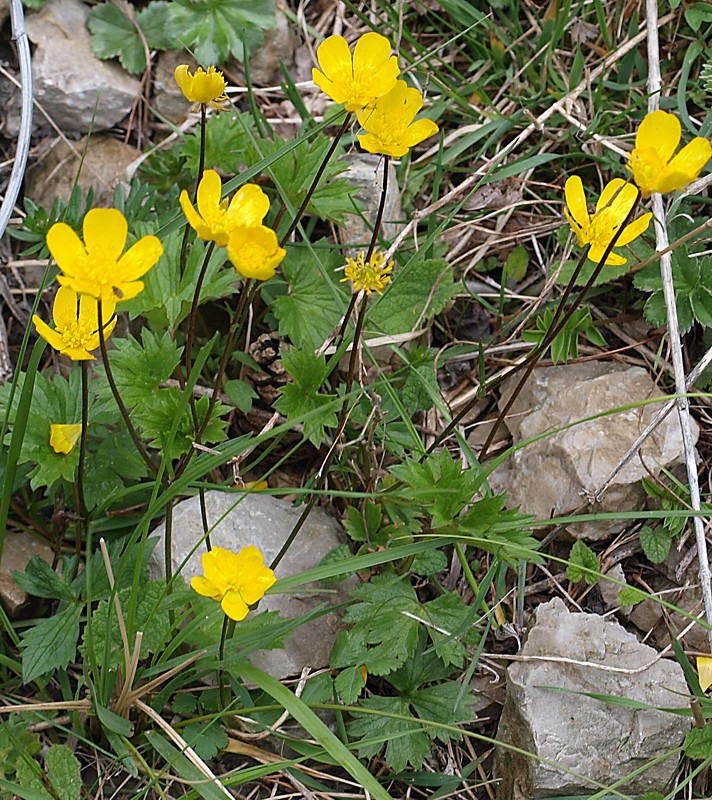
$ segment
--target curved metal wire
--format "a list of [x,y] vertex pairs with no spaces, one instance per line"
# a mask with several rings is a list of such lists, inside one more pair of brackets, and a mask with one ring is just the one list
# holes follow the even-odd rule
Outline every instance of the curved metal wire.
[[0,237],[4,234],[11,217],[22,183],[25,171],[30,144],[32,125],[33,97],[30,48],[26,32],[22,0],[11,0],[11,14],[12,36],[17,45],[20,70],[22,105],[20,127],[13,167],[4,198],[0,207]]

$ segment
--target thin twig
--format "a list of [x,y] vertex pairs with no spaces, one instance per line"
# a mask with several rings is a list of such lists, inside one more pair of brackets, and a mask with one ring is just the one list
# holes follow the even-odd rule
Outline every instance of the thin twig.
[[[686,394],[686,383],[672,271],[672,258],[669,252],[660,258],[660,265],[667,316],[667,323],[677,396],[676,401],[682,434],[686,468],[690,492],[690,504],[695,511],[699,511],[701,507],[698,477],[688,398]],[[660,62],[658,32],[658,0],[646,0],[648,57],[648,112],[658,110],[661,87]],[[693,519],[698,556],[699,578],[707,620],[712,622],[712,588],[704,521],[697,514]],[[655,226],[656,250],[665,250],[669,245],[665,211],[661,194],[657,193],[651,197]],[[712,630],[708,630],[708,638],[712,652]]]

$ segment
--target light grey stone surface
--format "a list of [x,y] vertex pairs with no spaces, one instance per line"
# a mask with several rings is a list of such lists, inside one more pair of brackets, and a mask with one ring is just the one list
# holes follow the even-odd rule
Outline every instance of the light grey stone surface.
[[[211,544],[237,551],[246,546],[253,545],[259,548],[268,564],[276,556],[303,510],[286,501],[262,494],[241,494],[210,491],[206,493],[207,518],[211,526],[215,526],[211,533]],[[331,612],[296,629],[284,648],[258,652],[251,659],[256,665],[278,678],[299,674],[305,665],[316,668],[327,666],[334,639],[339,629],[340,613]],[[322,509],[315,507],[288,552],[275,571],[277,578],[295,575],[316,566],[329,551],[342,542],[340,525]],[[179,571],[187,583],[194,576],[202,573],[201,558],[204,550],[199,498],[195,496],[180,503],[174,508],[172,538],[172,562],[174,574]],[[290,593],[269,595],[259,605],[260,610],[278,610],[285,617],[297,617],[323,604],[335,606],[348,598],[346,581],[330,591],[313,584]],[[155,579],[164,576],[164,525],[152,534],[160,538],[149,566],[151,577]]]
[[[521,800],[561,795],[588,796],[600,787],[591,782],[609,785],[679,746],[690,727],[690,719],[655,708],[686,708],[688,692],[681,667],[674,660],[656,659],[658,652],[640,642],[617,623],[593,614],[570,613],[558,597],[537,608],[534,622],[520,654],[525,660],[511,664],[507,671],[507,697],[496,738],[558,765],[561,769],[498,747],[497,753],[498,800]],[[677,766],[677,756],[653,764],[651,768],[617,789],[627,794],[638,794],[663,790]],[[588,697],[580,693],[597,693],[644,703],[646,708],[628,708]],[[534,659],[541,656],[565,658],[589,663],[584,665]],[[624,672],[648,665],[641,672]]]
[[[250,76],[252,84],[257,87],[279,86],[284,79],[280,65],[280,61],[284,62],[286,69],[293,75],[296,42],[291,23],[283,9],[278,5],[275,11],[275,23],[273,27],[264,31],[263,43],[250,55]],[[245,72],[243,64],[232,60],[229,65],[230,72],[240,78],[244,78]]]
[[[568,428],[521,447],[493,480],[493,488],[507,490],[510,504],[542,519],[570,513],[586,502],[584,492],[596,490],[660,408],[660,403],[640,404],[663,394],[644,369],[605,362],[589,362],[538,369],[534,371],[509,412],[507,422],[515,445],[546,432],[572,424]],[[656,476],[664,466],[680,462],[683,451],[678,415],[673,412],[667,416],[640,450],[646,467],[638,455],[618,474],[598,504],[588,506],[590,511],[619,511],[639,508],[645,497],[639,481],[648,474],[647,468]],[[570,531],[576,538],[600,539],[620,530],[620,523],[607,521],[571,526]],[[507,401],[519,380],[518,375],[503,384],[500,408]],[[633,405],[627,410],[578,424],[572,423],[627,405]],[[699,428],[693,423],[693,433],[696,440]]]
[[[118,64],[100,60],[92,54],[86,22],[89,7],[79,0],[52,0],[37,14],[28,15],[26,23],[28,37],[35,46],[32,61],[35,99],[63,131],[88,132],[111,128],[127,115],[140,91],[140,82],[122,70]],[[36,112],[40,125],[42,120]]]
[[[339,228],[341,239],[349,256],[353,256],[360,250],[366,249],[372,235],[372,229],[376,219],[381,197],[384,168],[384,159],[380,156],[364,153],[351,153],[344,157],[350,168],[338,177],[348,179],[354,188],[354,197],[364,205],[361,214],[350,214],[346,216],[344,224]],[[393,164],[389,161],[388,183],[381,232],[380,236],[387,241],[392,241],[402,226],[402,213],[396,173]]]

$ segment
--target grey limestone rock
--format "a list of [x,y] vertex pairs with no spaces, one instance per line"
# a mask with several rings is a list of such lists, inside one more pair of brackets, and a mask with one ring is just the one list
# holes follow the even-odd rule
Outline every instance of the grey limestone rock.
[[[596,490],[661,407],[659,403],[642,404],[663,394],[644,369],[605,362],[590,362],[536,369],[509,411],[507,422],[515,445],[551,430],[569,427],[525,445],[516,452],[493,486],[508,490],[510,504],[542,519],[569,513],[586,503],[585,492]],[[638,509],[645,497],[639,481],[650,472],[657,476],[661,467],[681,461],[683,450],[679,419],[673,411],[662,422],[640,450],[645,466],[638,455],[621,470],[599,502],[589,506],[589,511],[618,511]],[[569,528],[576,538],[601,539],[620,529],[620,525],[613,521],[589,523]],[[520,378],[516,376],[503,384],[501,406],[508,400]],[[624,406],[632,407],[615,414],[609,414],[578,424],[573,423]],[[698,430],[693,421],[693,431],[696,438]]]
[[[354,256],[358,251],[366,248],[371,238],[381,198],[384,169],[384,160],[379,156],[363,153],[353,153],[345,157],[349,167],[340,177],[349,180],[353,186],[355,198],[363,204],[362,216],[356,213],[347,215],[343,224],[340,228],[340,234],[350,256]],[[391,242],[399,232],[402,215],[399,191],[394,166],[389,161],[388,183],[380,238]]]
[[[691,724],[687,717],[656,709],[688,707],[688,692],[681,667],[675,661],[657,658],[658,652],[640,642],[617,623],[593,614],[570,613],[558,597],[536,609],[534,624],[521,651],[522,660],[507,667],[507,697],[497,733],[498,740],[530,752],[536,760],[499,747],[497,753],[498,800],[527,800],[555,796],[589,796],[603,784],[607,786],[648,764],[652,766],[617,789],[628,795],[663,790],[677,766],[677,756],[655,762],[664,753],[679,747]],[[582,693],[594,693],[632,700],[645,706],[632,709],[586,696]],[[548,660],[542,657],[570,659],[587,664]]]
[[100,60],[91,52],[90,37],[86,25],[88,6],[79,0],[51,0],[38,14],[28,15],[26,23],[28,38],[36,45],[32,60],[35,100],[63,131],[87,132],[111,128],[127,115],[140,91],[139,81],[131,77],[116,64]]
[[[210,491],[205,494],[208,522],[214,527],[211,533],[211,544],[237,551],[246,546],[253,545],[259,548],[268,564],[276,556],[303,510],[286,501],[262,494],[244,494]],[[254,664],[280,678],[299,674],[305,665],[317,668],[327,665],[334,640],[339,629],[340,615],[333,610],[325,615],[299,627],[287,641],[284,649],[261,651],[252,656]],[[284,558],[275,571],[278,578],[295,575],[316,566],[327,553],[342,542],[340,525],[323,510],[315,507]],[[202,574],[201,557],[204,550],[199,498],[195,496],[180,503],[174,508],[172,536],[172,561],[174,573],[179,572],[188,583],[194,575]],[[297,617],[324,603],[335,606],[347,600],[346,581],[330,592],[312,584],[289,593],[269,595],[260,604],[260,609],[277,610],[285,617]],[[164,576],[164,525],[154,531],[160,540],[155,549],[149,567],[151,576],[155,579]]]
[[24,532],[6,531],[4,545],[0,562],[0,602],[12,619],[21,615],[29,599],[27,594],[16,582],[12,574],[15,570],[23,573],[32,556],[37,555],[49,563],[53,561],[53,552],[48,546],[37,541]]

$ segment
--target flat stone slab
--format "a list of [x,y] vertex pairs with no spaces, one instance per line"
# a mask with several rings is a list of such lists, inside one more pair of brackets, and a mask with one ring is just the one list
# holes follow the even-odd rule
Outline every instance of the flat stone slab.
[[[680,746],[691,725],[690,718],[658,709],[667,708],[688,708],[688,690],[681,667],[673,660],[659,658],[657,651],[643,643],[617,623],[594,614],[570,613],[559,597],[537,607],[534,624],[520,653],[522,659],[507,668],[507,695],[496,739],[532,753],[537,758],[527,758],[508,749],[497,748],[495,770],[498,781],[497,800],[532,800],[553,796],[590,796],[603,785],[610,785],[652,762],[651,767],[617,789],[630,795],[663,790],[677,768],[678,756],[655,762],[661,755]],[[644,706],[633,708],[585,696],[588,692],[633,701]]]
[[[551,431],[555,432],[523,445],[492,480],[493,489],[508,491],[509,504],[542,519],[569,514],[586,502],[586,493],[596,491],[661,407],[661,403],[646,402],[664,395],[644,369],[605,362],[590,362],[536,369],[509,410],[506,422],[516,445]],[[635,456],[615,477],[599,502],[588,506],[591,513],[639,509],[645,496],[639,481],[650,473],[657,476],[662,468],[681,461],[684,454],[678,414],[673,410],[659,425]],[[572,536],[592,540],[604,538],[622,529],[616,520],[592,522],[568,527]],[[500,408],[507,402],[519,380],[518,374],[503,384]],[[613,414],[605,413],[625,406],[631,406]],[[693,420],[693,432],[696,441],[698,429]]]
[[[291,503],[263,494],[228,493],[213,490],[205,493],[208,523],[214,527],[210,533],[212,545],[236,551],[249,545],[258,546],[268,565],[278,553],[302,513],[302,508],[295,508]],[[305,666],[316,668],[327,666],[334,640],[339,629],[341,613],[332,611],[295,629],[283,649],[259,651],[250,658],[254,664],[280,679],[292,675],[298,675]],[[317,566],[325,555],[343,541],[341,526],[321,508],[314,508],[289,550],[275,571],[277,578],[292,576]],[[172,562],[174,574],[179,572],[188,584],[193,576],[202,574],[201,556],[205,550],[199,498],[195,496],[180,503],[173,509]],[[349,599],[347,588],[353,582],[346,581],[325,591],[324,587],[311,584],[289,593],[268,595],[260,604],[260,610],[276,610],[286,617],[295,618],[323,604],[335,606]],[[149,565],[150,576],[157,580],[165,576],[164,541],[165,529],[162,525],[152,534],[160,538]]]

